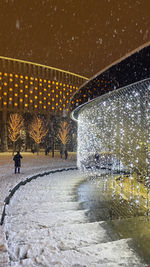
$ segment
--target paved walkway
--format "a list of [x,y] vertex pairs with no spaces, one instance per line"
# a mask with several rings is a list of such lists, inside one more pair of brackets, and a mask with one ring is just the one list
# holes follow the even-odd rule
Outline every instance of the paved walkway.
[[[43,152],[38,155],[29,153],[22,153],[23,157],[22,162],[21,173],[15,175],[14,172],[14,163],[12,159],[13,158],[11,153],[0,153],[0,221],[4,205],[4,199],[9,195],[9,191],[17,184],[21,181],[36,174],[55,169],[74,166],[76,165],[76,155],[73,153],[69,153],[69,156],[67,161],[59,158],[59,154],[57,153],[56,152],[55,158],[51,158],[51,155],[45,156]],[[5,239],[3,226],[0,226],[0,267],[3,267],[8,266],[8,255],[6,245],[6,241]]]

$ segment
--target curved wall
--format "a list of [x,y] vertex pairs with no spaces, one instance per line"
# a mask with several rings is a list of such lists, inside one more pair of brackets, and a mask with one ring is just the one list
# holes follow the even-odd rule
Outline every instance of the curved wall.
[[[78,111],[78,167],[83,169],[87,168],[91,170],[97,168],[115,171],[119,168],[130,171],[141,177],[149,177],[150,173],[150,78],[142,81],[135,83],[99,97],[85,105]],[[97,153],[99,156],[97,159]]]

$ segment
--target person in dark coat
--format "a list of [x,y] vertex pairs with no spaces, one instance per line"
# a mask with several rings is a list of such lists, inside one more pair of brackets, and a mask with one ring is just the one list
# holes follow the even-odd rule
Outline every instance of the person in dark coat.
[[20,173],[21,161],[22,157],[23,158],[20,153],[21,152],[17,152],[17,153],[13,158],[13,159],[15,163],[15,174],[16,174],[18,170],[18,173]]
[[65,156],[65,161],[67,159],[68,155],[67,149],[66,148],[64,152]]
[[63,151],[61,147],[60,152],[60,157],[62,158],[63,155]]

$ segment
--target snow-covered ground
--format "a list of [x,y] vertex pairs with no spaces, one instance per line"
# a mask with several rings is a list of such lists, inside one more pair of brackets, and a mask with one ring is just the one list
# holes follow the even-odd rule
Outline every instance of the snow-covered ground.
[[[22,153],[23,158],[22,161],[21,173],[19,174],[14,174],[14,166],[13,157],[11,153],[0,153],[0,221],[4,205],[4,200],[9,194],[9,190],[10,190],[17,184],[22,180],[24,180],[28,177],[30,177],[36,174],[51,170],[52,169],[56,169],[66,167],[76,166],[76,155],[73,153],[69,153],[68,159],[67,160],[61,159],[60,160],[59,153],[55,153],[55,158],[52,158],[51,155],[45,156],[43,152],[38,155],[29,153],[25,152],[27,153]],[[5,239],[3,233],[3,226],[0,226],[0,267],[8,266],[7,265],[7,250],[5,244]]]

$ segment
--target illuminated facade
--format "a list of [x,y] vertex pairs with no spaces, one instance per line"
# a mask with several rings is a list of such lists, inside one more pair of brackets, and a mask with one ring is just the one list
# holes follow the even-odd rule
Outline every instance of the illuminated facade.
[[[109,68],[103,73],[96,76],[79,89],[72,99],[72,108],[76,107],[72,114],[73,119],[78,121],[78,167],[81,168],[90,170],[91,172],[104,169],[109,172],[126,171],[139,179],[147,181],[150,176],[150,76],[150,46],[146,46],[125,59]],[[120,88],[116,87],[117,82],[120,86]],[[110,87],[107,85],[113,83]]]
[[8,113],[12,112],[25,113],[49,114],[60,115],[69,111],[70,100],[72,96],[84,82],[89,79],[82,76],[72,73],[58,69],[34,63],[4,57],[0,57],[0,105],[1,127],[1,147],[4,152],[7,148],[6,139],[7,123]]

